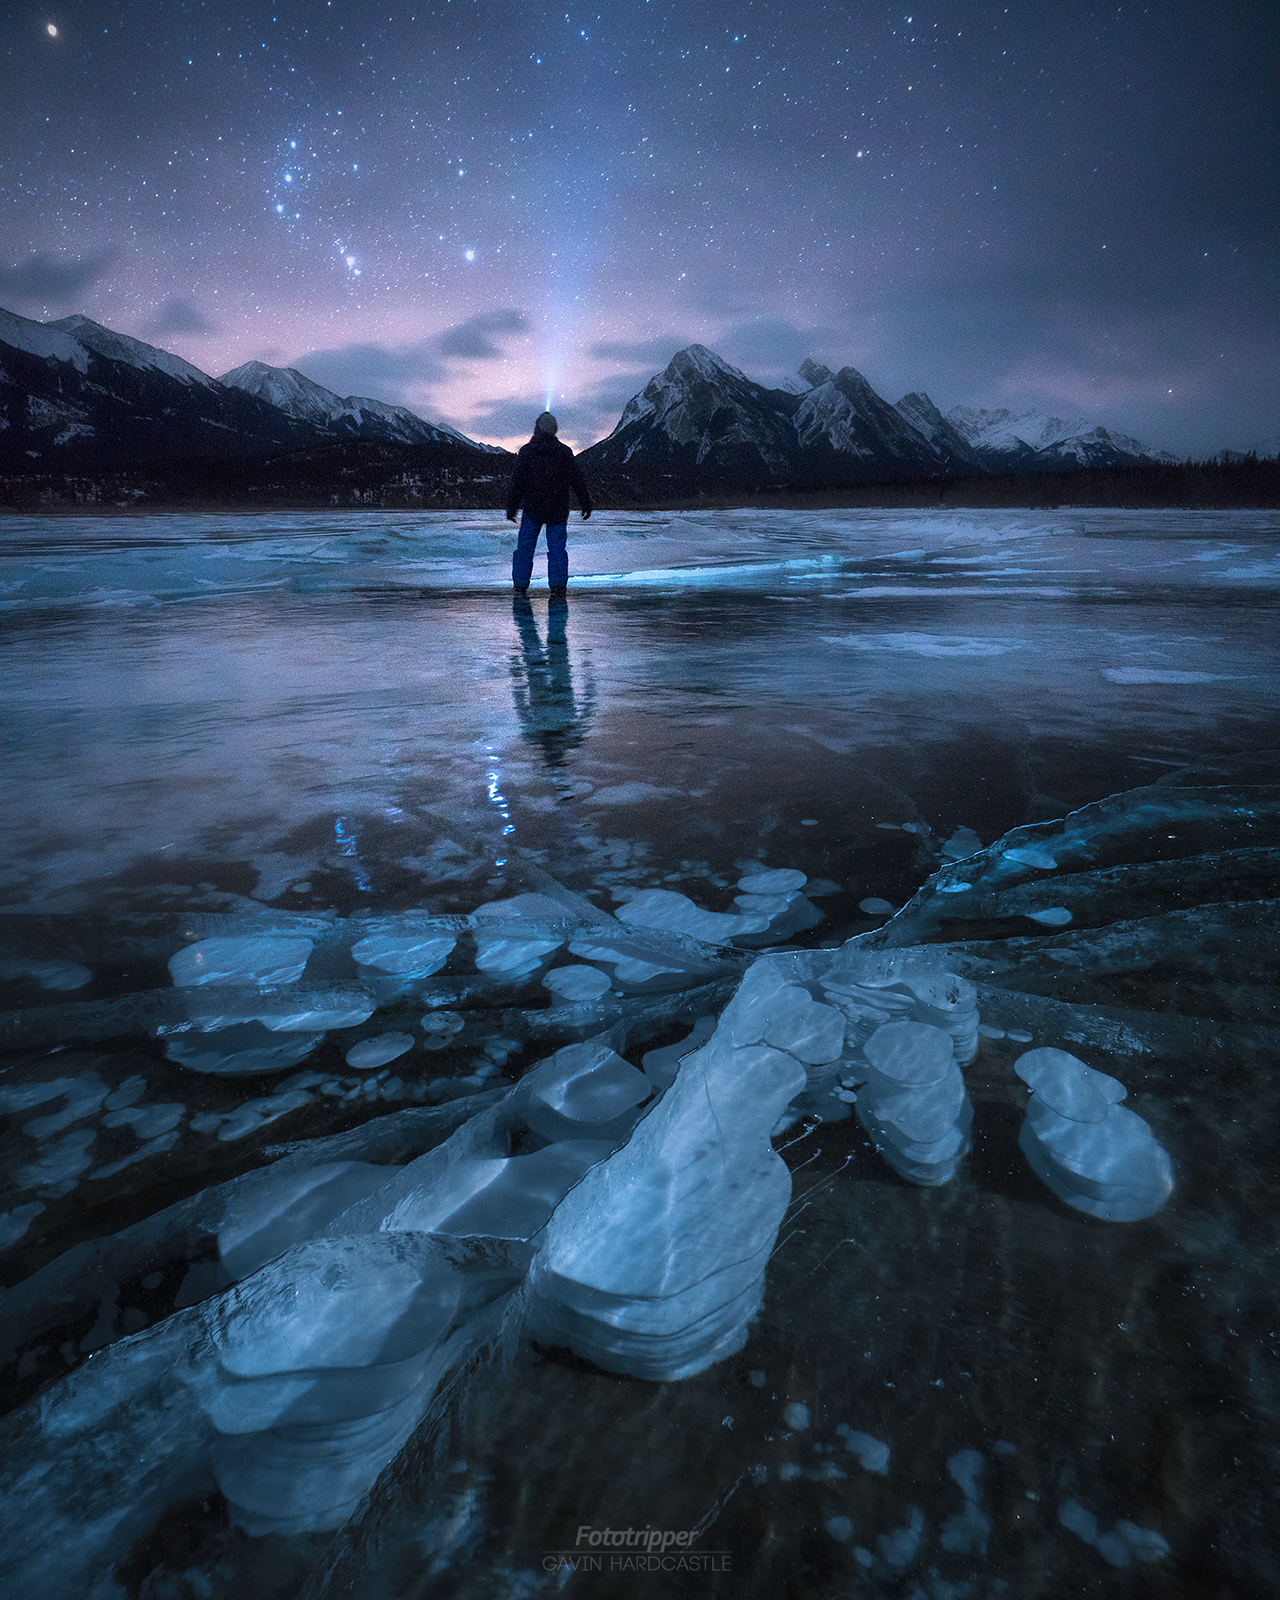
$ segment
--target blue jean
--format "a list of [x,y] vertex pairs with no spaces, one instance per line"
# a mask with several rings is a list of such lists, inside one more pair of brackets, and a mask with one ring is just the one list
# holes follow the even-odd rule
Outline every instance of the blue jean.
[[[512,583],[517,588],[527,588],[531,578],[538,539],[544,525],[533,520],[527,513],[523,513],[512,561]],[[568,580],[567,524],[546,524],[546,539],[548,582],[550,588],[565,588]]]

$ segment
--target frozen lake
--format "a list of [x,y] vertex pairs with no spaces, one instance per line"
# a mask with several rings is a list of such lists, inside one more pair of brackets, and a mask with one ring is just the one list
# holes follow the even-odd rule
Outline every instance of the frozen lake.
[[890,841],[878,823],[926,826],[941,841],[962,824],[988,842],[1002,831],[1192,765],[1207,766],[1271,744],[1278,692],[1273,660],[1277,517],[1266,513],[752,513],[598,514],[573,528],[571,605],[549,614],[541,555],[529,614],[513,616],[509,585],[510,526],[499,515],[11,518],[0,524],[5,613],[2,691],[13,787],[7,809],[8,899],[159,910],[203,884],[304,908],[422,904],[434,885],[428,855],[447,815],[496,861],[524,846],[575,888],[723,878],[744,855],[836,878],[850,893],[900,899],[920,880],[907,840]]
[[[510,593],[511,528],[499,513],[8,517],[0,522],[0,708],[7,771],[0,952],[5,1360],[19,1400],[4,1447],[24,1538],[9,1537],[24,1594],[115,1597],[558,1594],[581,1527],[697,1530],[700,1570],[579,1568],[570,1592],[948,1596],[1264,1592],[1280,1581],[1258,1430],[1275,1426],[1273,1243],[1274,902],[1280,513],[1064,511],[603,513],[570,525],[570,596],[549,598],[541,550],[527,601]],[[189,1375],[211,1360],[196,1323],[338,1211],[235,1271],[225,1230],[251,1175],[344,1161],[397,1170],[459,1133],[472,1164],[559,1149],[545,1109],[511,1134],[501,1094],[559,1047],[609,1031],[622,1128],[626,1070],[645,1068],[649,1134],[692,1069],[643,1059],[719,1016],[759,949],[771,949],[817,1002],[837,946],[936,948],[976,990],[984,1031],[965,1072],[964,1150],[954,1179],[907,1181],[854,1108],[867,1075],[810,1079],[771,1131],[795,1186],[758,1308],[702,1371],[608,1355],[541,1301],[556,1245],[506,1232],[491,1296],[451,1326],[447,1397],[374,1445],[340,1515],[283,1469],[231,1464],[226,1440],[259,1437]],[[1120,1082],[1173,1165],[1172,1199],[1131,1222],[1065,1204],[1024,1160],[1027,1089],[1014,1064],[1030,1048],[1068,1050]],[[201,1013],[170,957],[203,941],[254,937],[305,946],[292,973],[228,965]],[[514,957],[471,914],[522,894],[531,931]],[[454,1238],[436,1220],[331,1225],[332,1237]],[[410,937],[441,944],[437,965],[377,964],[370,940]],[[626,921],[660,889],[721,920]],[[1121,823],[1057,819],[1138,789]],[[383,1351],[324,1365],[382,1374],[402,1360]],[[606,959],[598,943],[638,929],[652,942]],[[280,1374],[233,1367],[222,1343],[223,1388]],[[725,1230],[744,1198],[717,1201]]]

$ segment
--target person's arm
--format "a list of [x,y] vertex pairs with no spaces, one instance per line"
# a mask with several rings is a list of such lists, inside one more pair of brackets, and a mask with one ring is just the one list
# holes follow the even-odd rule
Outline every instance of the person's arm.
[[517,455],[515,467],[512,472],[509,488],[506,511],[506,520],[515,521],[526,486],[527,464],[523,456]]
[[575,457],[570,462],[570,482],[581,508],[581,513],[584,521],[591,516],[593,508],[593,501]]

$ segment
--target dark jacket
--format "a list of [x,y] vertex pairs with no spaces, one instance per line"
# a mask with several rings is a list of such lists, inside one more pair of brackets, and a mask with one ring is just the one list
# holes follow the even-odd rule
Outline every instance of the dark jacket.
[[542,524],[557,525],[567,522],[570,504],[569,495],[572,490],[584,514],[590,513],[594,505],[572,451],[552,434],[537,434],[519,450],[511,479],[507,505],[508,517],[522,509],[531,519]]

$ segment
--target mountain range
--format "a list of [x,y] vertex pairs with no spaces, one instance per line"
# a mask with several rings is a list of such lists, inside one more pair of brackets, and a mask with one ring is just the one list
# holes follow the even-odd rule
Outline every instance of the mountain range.
[[[141,472],[159,487],[181,480],[215,496],[220,482],[249,498],[309,494],[320,503],[374,503],[389,483],[405,491],[401,503],[442,503],[442,495],[471,495],[467,503],[491,503],[510,453],[380,400],[335,394],[294,369],[249,362],[215,379],[179,357],[78,315],[43,324],[0,309],[0,470],[8,479]],[[907,483],[1093,467],[1125,467],[1174,459],[1090,422],[958,406],[944,416],[925,393],[911,393],[891,405],[850,365],[837,372],[808,359],[784,388],[762,386],[700,344],[683,349],[626,405],[614,430],[579,457],[602,498],[645,499],[772,488],[809,489],[892,482]]]
[[810,359],[801,364],[800,383],[772,389],[758,384],[704,346],[694,344],[681,352],[626,406],[614,431],[580,457],[618,492],[645,488],[670,494],[775,485],[801,489],[975,477],[995,472],[1043,472],[1077,468],[1134,466],[1175,459],[1149,450],[1136,439],[1085,421],[957,407],[944,416],[926,394],[910,393],[892,406],[851,366],[836,372]]

